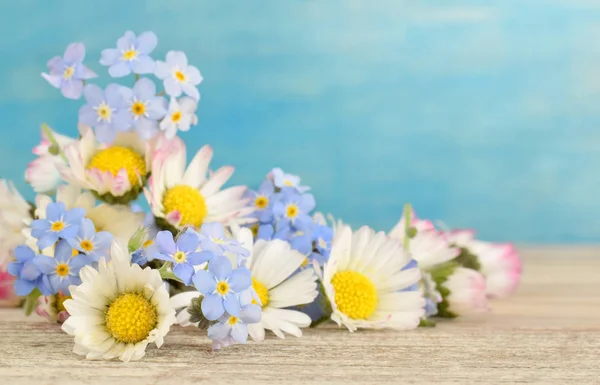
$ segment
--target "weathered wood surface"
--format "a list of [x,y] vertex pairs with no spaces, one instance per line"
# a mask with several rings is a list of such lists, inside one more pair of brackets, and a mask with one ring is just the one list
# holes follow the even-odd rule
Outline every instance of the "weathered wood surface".
[[196,330],[177,328],[168,335],[162,349],[149,349],[144,361],[133,363],[86,361],[71,353],[73,339],[62,332],[58,326],[46,323],[34,316],[28,319],[17,310],[0,310],[0,384],[145,384],[230,384],[313,383],[346,384],[389,383],[459,384],[478,383],[600,384],[600,248],[523,248],[525,267],[523,283],[517,294],[508,300],[493,303],[493,312],[487,315],[441,323],[438,327],[421,329],[409,332],[363,331],[352,334],[332,326],[307,330],[303,338],[269,339],[264,343],[239,346],[216,353],[210,352],[209,341]]

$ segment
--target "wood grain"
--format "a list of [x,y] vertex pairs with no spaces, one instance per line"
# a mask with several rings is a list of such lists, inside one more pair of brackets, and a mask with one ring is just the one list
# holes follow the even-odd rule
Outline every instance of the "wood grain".
[[133,363],[87,361],[71,353],[73,341],[57,325],[49,324],[36,317],[25,318],[19,310],[0,310],[0,384],[169,384],[288,384],[311,383],[346,384],[394,383],[459,384],[471,383],[492,384],[533,383],[544,384],[600,384],[600,248],[549,248],[524,248],[525,270],[522,287],[511,299],[494,303],[491,314],[440,323],[437,328],[426,328],[408,332],[362,331],[352,334],[333,326],[307,330],[303,338],[269,339],[264,343],[238,346],[216,353],[210,351],[208,339],[195,329],[176,328],[167,337],[162,349],[149,349],[144,361]]

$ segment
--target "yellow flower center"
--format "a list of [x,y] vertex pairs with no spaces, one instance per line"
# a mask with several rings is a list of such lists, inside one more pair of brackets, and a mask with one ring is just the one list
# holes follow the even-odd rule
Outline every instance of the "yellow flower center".
[[372,281],[363,274],[353,271],[342,271],[335,274],[331,282],[333,286],[335,294],[335,302],[339,310],[347,316],[353,319],[368,319],[375,311],[378,301],[377,291],[375,286]]
[[80,251],[74,248],[72,248],[72,258],[78,255],[79,255],[80,252],[78,252]]
[[92,242],[88,240],[83,240],[80,242],[80,246],[84,251],[89,252],[91,252],[94,248],[94,246]]
[[54,232],[58,232],[62,231],[65,227],[65,223],[62,221],[55,221],[57,222],[53,222],[51,226],[51,230]]
[[286,211],[287,217],[291,218],[292,219],[296,217],[298,215],[299,211],[298,207],[294,204],[291,204],[287,206]]
[[74,74],[75,70],[74,67],[70,66],[71,67],[66,67],[63,73],[63,78],[69,80],[67,79],[71,79]]
[[[253,277],[252,278],[252,284],[253,288],[256,292],[261,302],[263,308],[265,308],[269,302],[269,292],[267,288],[260,282]],[[256,304],[255,302],[253,299],[253,303]]]
[[228,322],[230,325],[234,325],[238,322],[238,318],[233,316],[230,316]]
[[95,108],[98,116],[100,120],[108,122],[111,120],[112,114],[112,110],[108,104],[107,106],[107,104],[103,102]]
[[258,196],[255,200],[255,206],[259,209],[261,210],[266,208],[267,207],[269,203],[269,199],[267,197],[263,196]]
[[154,244],[154,240],[147,240],[142,244],[143,248],[146,248]]
[[118,341],[124,343],[137,343],[147,338],[152,330],[156,328],[158,318],[156,309],[149,300],[142,295],[137,293],[124,293],[114,300],[110,305],[105,314],[105,324],[107,332],[113,336]]
[[228,283],[224,281],[219,281],[216,286],[216,290],[218,294],[223,295],[227,294],[229,291],[229,287]]
[[56,294],[55,298],[56,302],[55,305],[58,313],[63,312],[61,311],[66,311],[66,308],[64,306],[64,302],[67,300],[72,298],[71,296],[67,296],[59,293],[60,294]]
[[287,186],[291,186],[289,187],[293,186],[293,183],[290,181],[286,179],[285,181],[284,179],[284,184]]
[[168,214],[174,211],[178,211],[181,215],[181,219],[180,226],[190,225],[196,227],[196,228],[201,226],[208,212],[206,203],[204,198],[199,191],[199,190],[187,185],[177,185],[167,190],[163,198],[164,212]]
[[182,116],[181,112],[177,111],[171,115],[171,118],[172,122],[176,123],[180,121]]
[[137,51],[134,49],[130,49],[128,50],[123,52],[122,56],[122,60],[125,61],[130,61],[136,58],[137,56]]
[[184,263],[187,259],[185,252],[179,251],[173,255],[173,259],[178,263]]
[[186,76],[185,75],[182,71],[178,70],[173,74],[178,81],[183,82],[186,80]]
[[68,275],[69,273],[69,268],[68,264],[63,263],[56,265],[56,272],[59,277],[64,277]]
[[146,176],[147,173],[145,160],[140,154],[126,147],[112,146],[96,153],[88,164],[88,170],[97,169],[103,172],[110,172],[114,177],[121,169],[125,169],[131,186],[136,186],[141,185],[141,177]]
[[131,109],[132,113],[137,116],[141,116],[145,114],[146,110],[146,107],[144,103],[140,101],[136,101],[136,102],[132,104]]

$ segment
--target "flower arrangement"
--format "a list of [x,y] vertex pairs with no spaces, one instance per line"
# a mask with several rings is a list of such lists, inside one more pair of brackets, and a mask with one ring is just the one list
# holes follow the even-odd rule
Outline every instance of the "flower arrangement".
[[[160,347],[173,324],[193,327],[208,335],[215,350],[252,340],[263,341],[267,330],[282,339],[286,333],[301,338],[303,329],[331,320],[351,331],[367,328],[402,330],[434,325],[436,316],[449,318],[488,310],[488,300],[509,295],[518,284],[522,265],[513,245],[481,242],[471,230],[440,230],[430,221],[418,218],[408,204],[396,226],[387,233],[364,226],[358,230],[315,211],[316,199],[297,177],[274,167],[255,191],[239,186],[223,188],[234,172],[233,166],[209,171],[213,150],[208,146],[201,147],[188,166],[185,142],[178,136],[197,124],[196,111],[200,97],[198,87],[203,77],[182,51],[169,51],[163,62],[152,57],[158,40],[152,31],[136,35],[128,30],[113,47],[102,51],[100,62],[114,81],[103,88],[91,82],[99,76],[84,64],[86,53],[83,43],[70,43],[63,56],[50,59],[44,78],[67,98],[79,101],[79,138],[63,136],[42,124],[42,142],[32,151],[35,155],[24,176],[37,194],[35,202],[27,202],[9,181],[0,181],[0,299],[13,304],[18,296],[27,314],[35,313],[61,325],[63,330],[74,337],[74,353],[90,359],[141,360],[149,344]],[[150,210],[145,213],[144,199]]]

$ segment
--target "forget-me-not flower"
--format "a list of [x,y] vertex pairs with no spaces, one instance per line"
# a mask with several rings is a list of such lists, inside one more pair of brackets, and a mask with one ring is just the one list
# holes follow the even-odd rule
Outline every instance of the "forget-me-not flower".
[[42,73],[42,77],[46,80],[53,86],[61,90],[64,97],[71,99],[78,99],[81,97],[85,80],[97,77],[97,74],[84,65],[83,61],[85,57],[85,46],[81,43],[72,43],[67,47],[63,57],[57,56],[49,60],[47,64],[50,73]]
[[331,243],[333,236],[333,229],[330,227],[325,225],[315,224],[313,231],[313,240],[315,244],[317,251],[325,257],[329,257],[331,249]]
[[242,344],[246,343],[248,336],[248,324],[252,324],[260,322],[261,318],[261,307],[256,304],[252,304],[252,298],[250,290],[246,291],[238,295],[241,306],[239,316],[233,316],[229,314],[225,314],[220,317],[219,321],[211,326],[208,330],[208,337],[213,340],[213,347],[216,350],[221,347],[230,345],[233,342]]
[[60,238],[71,241],[77,236],[81,223],[85,213],[85,210],[81,208],[74,208],[67,211],[64,203],[60,202],[52,203],[47,204],[46,211],[46,219],[40,219],[32,221],[31,226],[32,232],[32,236],[38,239],[37,244],[41,251],[42,250],[56,243]]
[[196,87],[203,79],[199,71],[196,67],[189,65],[185,53],[181,51],[169,51],[166,56],[166,62],[160,61],[156,61],[156,65],[155,74],[159,79],[163,80],[166,94],[172,97],[178,97],[184,93],[198,101],[200,97],[199,91]]
[[250,198],[250,202],[254,205],[255,209],[253,216],[257,218],[262,223],[272,222],[273,218],[273,214],[272,210],[275,198],[274,191],[275,193],[275,187],[272,180],[266,179],[261,185],[257,191],[252,191],[248,190],[247,197]]
[[178,237],[177,241],[175,241],[171,232],[167,231],[162,231],[157,234],[156,241],[158,248],[158,252],[155,258],[174,263],[173,273],[187,285],[190,285],[195,271],[194,266],[200,265],[213,259],[214,255],[208,251],[197,252],[199,241],[198,234],[192,229],[188,229]]
[[316,206],[315,200],[313,194],[301,194],[293,188],[284,188],[281,192],[281,197],[274,203],[273,212],[274,216],[278,219],[277,223],[278,229],[288,226],[292,226],[296,229],[301,230],[307,230],[312,226],[313,220],[309,214]]
[[165,117],[160,124],[160,130],[164,132],[167,139],[172,139],[176,134],[178,130],[184,132],[188,131],[192,125],[197,125],[198,119],[195,114],[197,107],[197,101],[190,97],[183,97],[178,100],[176,98],[172,97],[169,102],[168,111]]
[[153,137],[158,131],[159,124],[158,121],[164,117],[167,111],[167,102],[165,98],[161,96],[156,96],[156,87],[153,81],[147,78],[142,78],[135,83],[133,89],[123,87],[121,90],[125,101],[125,105],[128,112],[130,121],[129,125],[133,127],[143,139],[147,140]]
[[142,74],[152,74],[155,70],[155,62],[149,55],[155,48],[157,44],[157,37],[153,32],[147,31],[137,36],[131,31],[126,31],[124,35],[117,42],[117,48],[106,49],[102,51],[101,55],[100,64],[110,67],[108,71],[111,76],[116,78],[125,76],[131,73]]
[[110,143],[115,139],[117,131],[127,131],[131,126],[131,118],[126,106],[123,94],[123,86],[112,83],[103,90],[96,85],[88,84],[84,89],[84,96],[87,102],[79,111],[79,122],[95,128],[96,136],[100,142]]
[[276,188],[283,189],[289,187],[295,188],[298,192],[303,193],[311,189],[310,187],[304,186],[300,186],[300,179],[298,176],[286,173],[285,174],[281,168],[275,168],[271,171],[270,175]]
[[241,307],[238,294],[250,288],[252,284],[251,271],[243,266],[234,270],[229,259],[223,256],[217,256],[208,264],[208,270],[199,270],[193,277],[193,283],[197,290],[204,295],[201,307],[202,312],[207,319],[213,321],[219,319],[226,311],[230,315],[236,317],[240,316]]
[[90,256],[84,254],[72,255],[72,247],[67,241],[61,240],[55,248],[54,257],[50,257],[45,255],[37,255],[34,260],[35,265],[37,266],[41,273],[48,277],[51,286],[53,290],[53,294],[60,292],[67,295],[70,295],[69,285],[81,285],[81,280],[79,276],[79,272],[82,267],[92,264],[93,260]]
[[43,295],[51,295],[52,291],[48,277],[43,275],[34,262],[36,254],[32,249],[24,245],[15,247],[14,254],[16,261],[8,264],[8,273],[16,277],[14,285],[15,293],[20,296],[28,296],[36,287],[41,291]]
[[68,240],[71,247],[91,257],[93,261],[98,262],[101,257],[106,257],[110,248],[113,237],[111,233],[106,231],[96,232],[95,226],[91,220],[87,218],[83,218],[77,236]]
[[249,257],[249,251],[241,245],[238,241],[225,236],[224,228],[222,224],[218,222],[210,222],[202,225],[201,231],[198,235],[200,240],[200,247],[204,250],[210,251],[215,255],[222,255],[226,252],[230,252],[243,257]]

